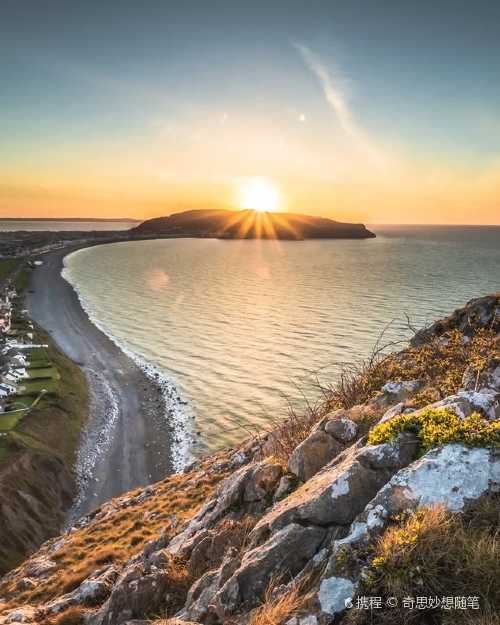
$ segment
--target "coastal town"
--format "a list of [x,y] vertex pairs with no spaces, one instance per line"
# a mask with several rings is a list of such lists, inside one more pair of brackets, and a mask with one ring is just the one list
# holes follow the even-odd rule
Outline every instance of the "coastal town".
[[128,239],[127,231],[27,231],[21,230],[19,231],[0,231],[0,259],[25,258],[58,250],[71,245],[79,245],[115,242]]
[[21,421],[40,401],[44,395],[52,392],[59,376],[58,372],[47,355],[47,345],[37,339],[36,331],[23,305],[23,292],[27,282],[29,267],[11,264],[6,269],[11,271],[0,286],[0,436],[4,437],[14,430]]

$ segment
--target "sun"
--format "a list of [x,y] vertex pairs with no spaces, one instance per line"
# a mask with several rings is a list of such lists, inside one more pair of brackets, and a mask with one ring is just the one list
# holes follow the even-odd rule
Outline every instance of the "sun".
[[278,187],[266,178],[255,177],[244,180],[239,187],[239,205],[244,209],[254,210],[260,212],[273,212],[279,210],[281,203],[281,197]]

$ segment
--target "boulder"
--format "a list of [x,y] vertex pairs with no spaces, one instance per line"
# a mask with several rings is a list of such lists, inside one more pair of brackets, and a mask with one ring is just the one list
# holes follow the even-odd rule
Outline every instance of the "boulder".
[[391,516],[408,509],[412,510],[422,506],[444,505],[450,511],[461,511],[471,503],[489,492],[497,492],[500,487],[500,450],[493,448],[472,448],[457,444],[452,444],[431,451],[405,469],[399,471],[380,492],[372,503],[369,512],[379,505],[384,507]]
[[405,402],[399,402],[393,406],[388,409],[384,414],[378,423],[383,423],[390,420],[395,417],[403,413],[405,409]]
[[358,427],[356,423],[347,417],[341,417],[337,419],[331,419],[326,422],[324,428],[326,433],[333,437],[341,443],[346,444],[352,442],[358,434]]
[[297,481],[296,478],[289,475],[284,475],[281,479],[275,492],[273,500],[275,502],[279,501],[289,495],[293,490]]
[[166,572],[155,567],[147,567],[140,563],[135,563],[128,566],[118,579],[113,588],[108,598],[98,611],[90,616],[87,621],[89,625],[119,625],[128,620],[141,617],[145,614],[160,610],[160,607],[167,603],[168,592],[170,584],[170,578]]
[[211,530],[203,530],[198,534],[202,537],[195,545],[191,553],[188,565],[188,570],[193,579],[197,578],[204,572],[209,569],[218,568],[229,548],[239,548],[244,539],[242,534],[245,530],[240,523],[223,522]]
[[287,621],[286,621],[285,625],[318,625],[318,621],[316,615],[312,614],[303,616],[293,617]]
[[43,556],[30,561],[24,571],[26,577],[35,578],[44,576],[51,573],[56,567],[57,569],[57,564],[48,558]]
[[38,608],[31,606],[24,606],[12,610],[7,613],[1,622],[6,624],[17,623],[37,623],[39,619],[40,615],[40,611]]
[[37,582],[34,580],[28,577],[23,577],[18,581],[16,585],[16,589],[22,592],[27,590],[31,590],[35,588],[37,586]]
[[225,583],[234,573],[238,568],[240,564],[240,559],[237,550],[229,548],[220,567],[218,569],[207,572],[203,575],[193,584],[189,590],[184,608],[179,616],[186,619],[204,620],[212,609],[214,609],[213,600],[215,595]]
[[250,471],[249,477],[246,481],[243,493],[243,502],[258,502],[265,501],[274,491],[283,473],[282,467],[278,464],[262,463],[258,463],[253,471]]
[[288,464],[289,471],[294,474],[302,481],[307,481],[320,469],[333,459],[344,448],[339,442],[327,433],[321,430],[318,430],[313,432],[301,443],[295,448],[290,457]]
[[468,367],[464,373],[462,384],[465,391],[490,391],[500,393],[500,358],[496,357],[490,360],[483,370],[479,371],[474,367]]
[[322,580],[320,584],[318,595],[318,600],[320,608],[323,613],[334,615],[345,610],[349,605],[356,592],[357,585],[347,578],[331,576]]
[[98,571],[93,575],[84,581],[73,591],[56,599],[45,606],[45,611],[50,614],[57,614],[75,605],[91,606],[99,604],[109,596],[114,583],[118,577],[118,572],[112,565],[103,570]]
[[425,409],[446,408],[453,412],[462,419],[477,411],[481,413],[488,419],[493,420],[500,417],[500,394],[489,390],[484,390],[480,392],[464,390],[454,395],[449,396],[439,401],[426,406]]
[[301,570],[314,555],[320,546],[326,534],[326,529],[319,527],[306,527],[292,523],[275,533],[263,544],[245,553],[240,566],[217,593],[214,598],[214,610],[221,621],[240,607],[250,608],[258,604],[273,579],[282,576],[293,577]]
[[400,402],[408,398],[422,388],[423,384],[423,380],[411,380],[407,381],[388,381],[381,389],[381,391],[389,402]]

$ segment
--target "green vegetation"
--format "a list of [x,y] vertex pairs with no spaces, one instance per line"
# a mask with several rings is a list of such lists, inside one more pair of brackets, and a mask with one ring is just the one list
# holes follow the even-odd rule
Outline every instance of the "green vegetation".
[[0,283],[7,278],[16,270],[19,265],[21,261],[17,259],[7,259],[3,260],[0,260]]
[[[15,516],[6,519],[5,540],[0,546],[0,572],[8,570],[18,564],[26,555],[24,541],[17,541],[17,536],[30,534],[33,521],[17,494],[25,493],[41,504],[35,525],[41,540],[57,532],[59,520],[62,516],[61,502],[53,488],[60,488],[67,498],[67,489],[71,488],[70,477],[73,468],[81,431],[88,414],[88,398],[85,378],[79,367],[58,350],[49,337],[40,328],[34,327],[34,340],[38,343],[48,344],[48,348],[35,348],[24,352],[30,358],[34,358],[28,369],[29,378],[21,380],[18,384],[18,393],[10,398],[6,413],[0,414],[0,508],[5,509],[15,501]],[[54,487],[54,471],[58,474],[59,485]]]
[[23,267],[16,276],[14,280],[14,285],[18,293],[23,293],[27,287],[29,283],[30,273],[30,269],[27,267]]
[[4,414],[0,415],[0,431],[12,430],[9,435],[0,438],[0,464],[21,449],[32,448],[39,445],[59,455],[72,467],[82,425],[87,415],[87,388],[84,376],[80,369],[56,348],[47,334],[36,327],[36,342],[48,344],[48,348],[36,348],[29,352],[30,360],[33,354],[37,368],[29,369],[30,378],[20,381],[18,394],[12,398],[8,410],[21,410],[10,415]]
[[59,373],[55,367],[45,366],[38,366],[32,367],[31,363],[27,372],[29,379],[46,378],[50,379],[55,380],[59,378]]
[[0,432],[6,432],[12,430],[18,423],[20,419],[21,415],[25,413],[25,410],[20,412],[11,412],[7,414],[0,414]]
[[51,378],[40,378],[32,381],[28,380],[22,380],[18,385],[18,396],[31,396],[40,394],[42,392],[55,393],[57,389],[56,381]]
[[393,441],[398,434],[407,431],[415,432],[420,442],[420,448],[423,453],[431,448],[449,443],[459,443],[469,446],[492,447],[500,447],[500,421],[490,422],[476,412],[467,417],[462,419],[448,409],[442,408],[435,409],[425,409],[412,413],[399,415],[387,422],[377,425],[369,432],[368,444],[379,444]]

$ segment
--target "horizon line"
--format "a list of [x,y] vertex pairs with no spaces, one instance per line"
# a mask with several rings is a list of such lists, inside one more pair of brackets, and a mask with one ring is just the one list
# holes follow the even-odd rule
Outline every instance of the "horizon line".
[[[98,217],[8,217],[0,216],[0,221],[29,221],[52,222],[111,222],[134,222],[142,223],[148,220],[171,215],[176,213],[169,213],[148,217],[143,219],[135,217],[106,218]],[[500,227],[500,223],[454,223],[394,222],[362,222],[367,227],[403,226],[420,227],[424,226],[431,227]],[[202,209],[187,209],[189,210],[200,210]],[[330,216],[329,219],[336,220]]]

